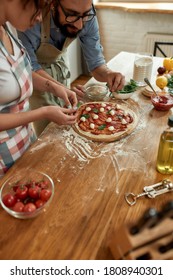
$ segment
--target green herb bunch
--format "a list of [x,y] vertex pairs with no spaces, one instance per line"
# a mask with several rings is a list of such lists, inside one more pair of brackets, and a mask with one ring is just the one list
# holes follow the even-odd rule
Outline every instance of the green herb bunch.
[[136,82],[132,79],[129,80],[131,81],[127,83],[123,88],[124,89],[122,89],[116,92],[119,93],[124,93],[122,94],[134,92],[137,88],[138,87]]

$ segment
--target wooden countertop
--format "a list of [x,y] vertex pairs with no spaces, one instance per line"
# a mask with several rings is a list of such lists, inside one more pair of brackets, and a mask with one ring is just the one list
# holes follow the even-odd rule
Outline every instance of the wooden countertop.
[[169,14],[173,14],[173,3],[151,3],[153,2],[147,3],[139,3],[121,2],[99,2],[95,4],[96,9],[110,9],[121,10],[126,12],[137,13],[152,13]]
[[[173,111],[161,112],[154,110],[149,98],[145,97],[139,92],[123,103],[139,113],[139,122],[134,132],[127,137],[112,143],[99,143],[90,141],[80,137],[69,127],[60,127],[51,123],[36,142],[29,148],[0,181],[0,186],[8,178],[17,172],[25,172],[31,168],[47,173],[54,180],[55,188],[54,197],[47,211],[34,219],[24,220],[15,219],[9,215],[0,207],[0,259],[46,260],[55,259],[70,260],[113,259],[107,245],[114,229],[118,230],[121,225],[135,223],[148,208],[155,207],[158,211],[170,198],[170,193],[164,194],[154,199],[142,197],[138,200],[136,205],[131,207],[126,203],[124,195],[128,192],[141,193],[144,187],[158,182],[167,177],[173,180],[173,176],[164,176],[156,171],[156,158],[160,134],[166,126],[168,117]],[[121,52],[109,62],[109,66],[113,69],[123,73],[127,79],[132,78],[134,58],[135,54],[131,53]],[[154,58],[153,79],[155,79],[156,70],[162,63],[163,58]]]

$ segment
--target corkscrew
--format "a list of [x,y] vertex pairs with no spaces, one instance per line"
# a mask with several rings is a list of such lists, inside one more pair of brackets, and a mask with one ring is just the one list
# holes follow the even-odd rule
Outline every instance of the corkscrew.
[[172,191],[173,191],[173,184],[170,180],[166,179],[165,179],[160,182],[149,186],[145,186],[142,193],[135,195],[137,194],[131,193],[126,193],[125,195],[125,199],[127,203],[131,206],[135,205],[137,201],[137,199],[143,196],[148,196],[150,198],[154,198],[159,195]]

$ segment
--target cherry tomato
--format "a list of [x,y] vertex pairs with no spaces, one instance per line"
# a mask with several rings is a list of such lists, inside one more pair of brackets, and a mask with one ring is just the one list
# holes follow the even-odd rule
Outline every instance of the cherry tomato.
[[36,200],[35,204],[37,208],[39,208],[43,206],[45,202],[46,201],[42,201],[41,199],[37,199],[39,200]]
[[48,181],[42,181],[39,183],[39,187],[42,189],[46,189],[50,186],[49,185]]
[[16,202],[13,208],[13,211],[19,212],[23,212],[24,206],[25,205],[21,202]]
[[45,189],[41,190],[40,195],[40,199],[44,201],[48,201],[51,196],[52,192],[50,191],[52,190]]
[[20,199],[25,199],[28,195],[28,188],[24,185],[25,186],[21,186],[17,188],[16,193],[16,197]]
[[33,187],[31,187],[29,188],[28,193],[31,198],[33,198],[37,199],[39,196],[40,189],[37,185]]
[[9,208],[13,207],[15,204],[17,200],[15,196],[9,193],[5,195],[2,200],[5,206]]
[[23,211],[24,212],[34,212],[36,209],[36,207],[34,203],[28,203],[24,206]]
[[20,185],[15,184],[13,187],[13,191],[16,192],[16,191],[19,186]]

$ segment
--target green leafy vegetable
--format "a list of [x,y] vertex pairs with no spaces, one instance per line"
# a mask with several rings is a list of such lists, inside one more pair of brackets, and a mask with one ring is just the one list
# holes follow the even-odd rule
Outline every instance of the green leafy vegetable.
[[123,87],[124,88],[116,92],[119,93],[125,93],[123,94],[128,93],[134,92],[137,88],[138,87],[136,83],[132,78],[129,83],[128,83]]
[[77,108],[78,108],[84,103],[79,101],[77,104]]
[[88,114],[82,114],[81,117],[85,117],[87,119],[91,116]]
[[110,114],[110,112],[114,109],[110,108],[112,109],[108,110],[106,114]]
[[91,110],[95,113],[98,113],[100,111],[96,108],[94,108]]
[[103,130],[106,126],[106,124],[103,124],[98,127],[99,130]]
[[169,79],[168,77],[168,84],[167,85],[169,93],[171,93],[172,96],[173,92],[173,77],[172,75]]

